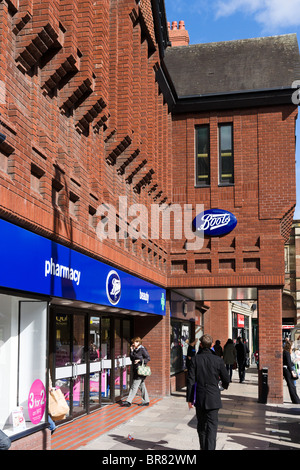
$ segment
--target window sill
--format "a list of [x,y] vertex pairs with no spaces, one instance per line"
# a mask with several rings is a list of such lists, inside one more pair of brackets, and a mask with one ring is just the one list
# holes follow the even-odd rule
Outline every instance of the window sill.
[[49,423],[47,422],[48,423],[43,423],[39,425],[36,425],[32,427],[15,434],[8,436],[12,442],[13,442],[20,439],[35,433],[41,431],[45,429],[49,429]]

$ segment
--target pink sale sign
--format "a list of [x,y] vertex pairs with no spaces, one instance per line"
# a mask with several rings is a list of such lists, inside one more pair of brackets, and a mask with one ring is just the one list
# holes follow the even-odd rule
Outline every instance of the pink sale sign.
[[28,411],[30,420],[34,424],[38,424],[41,420],[44,414],[46,405],[46,391],[44,386],[41,380],[35,380],[31,386],[28,398]]

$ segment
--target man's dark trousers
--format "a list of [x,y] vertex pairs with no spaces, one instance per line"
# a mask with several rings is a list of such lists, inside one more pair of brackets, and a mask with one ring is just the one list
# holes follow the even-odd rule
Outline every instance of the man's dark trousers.
[[197,431],[199,436],[200,448],[202,450],[215,450],[216,446],[216,440],[218,424],[218,415],[219,409],[215,409],[207,410],[203,408],[196,406],[196,412],[198,424],[197,425]]

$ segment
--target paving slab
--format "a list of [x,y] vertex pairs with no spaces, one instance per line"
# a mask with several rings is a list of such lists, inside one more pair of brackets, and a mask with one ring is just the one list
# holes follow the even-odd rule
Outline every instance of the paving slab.
[[[222,392],[223,407],[219,413],[219,421],[216,450],[300,450],[300,405],[293,405],[289,398],[287,387],[284,382],[284,403],[280,405],[258,403],[258,379],[256,367],[247,370],[245,383],[239,384],[238,377],[233,376],[233,381],[230,385],[229,389]],[[137,415],[98,438],[77,449],[79,450],[138,451],[199,451],[199,442],[196,428],[197,422],[194,408],[189,411],[185,398],[185,389],[167,397],[163,398],[150,408]]]

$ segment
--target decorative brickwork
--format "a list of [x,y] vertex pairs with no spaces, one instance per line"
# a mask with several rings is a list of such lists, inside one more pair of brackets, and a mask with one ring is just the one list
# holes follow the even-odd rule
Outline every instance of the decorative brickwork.
[[[14,7],[11,3],[0,2],[1,38],[2,64],[1,71],[7,71],[0,77],[5,87],[5,99],[0,105],[1,117],[7,136],[6,144],[2,144],[0,150],[3,163],[0,209],[2,215],[24,226],[71,244],[76,248],[116,263],[121,267],[130,269],[152,281],[166,284],[166,243],[158,241],[154,256],[165,261],[156,267],[140,260],[141,243],[139,239],[133,249],[131,240],[125,251],[122,242],[106,240],[101,244],[94,229],[98,222],[97,207],[103,203],[109,203],[118,208],[118,195],[128,195],[128,204],[141,203],[148,207],[154,202],[160,203],[170,199],[170,175],[167,157],[170,148],[167,143],[171,128],[170,114],[155,80],[155,71],[160,60],[155,38],[151,3],[130,1],[49,1],[37,2],[24,0]],[[88,222],[91,214],[95,214],[92,227]],[[145,244],[153,249],[152,243],[145,239]],[[32,179],[32,167],[38,178]],[[70,207],[76,203],[76,210],[70,212]],[[32,189],[33,179],[36,183]]]
[[[204,240],[203,247],[195,252],[182,250],[182,240],[171,242],[171,260],[173,266],[183,261],[187,260],[187,275],[185,279],[175,268],[169,281],[169,286],[178,286],[178,282],[185,286],[233,286],[284,285],[284,243],[286,234],[290,233],[295,201],[295,166],[293,161],[295,153],[294,141],[296,109],[292,106],[286,106],[285,110],[275,106],[271,109],[261,108],[238,111],[185,115],[173,118],[173,203],[186,204],[193,204],[194,212],[196,203],[204,205],[204,210],[214,207],[227,210],[235,214],[239,222],[234,231],[224,236]],[[234,164],[235,186],[220,186],[218,178],[218,124],[232,121],[234,130]],[[195,159],[195,125],[209,124],[210,128],[210,164],[211,184],[208,188],[195,187],[195,175],[194,171]],[[198,269],[207,265],[208,257],[211,261],[210,269]],[[274,133],[278,142],[274,152]],[[278,196],[277,189],[282,196]]]

